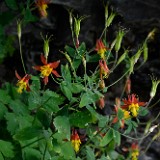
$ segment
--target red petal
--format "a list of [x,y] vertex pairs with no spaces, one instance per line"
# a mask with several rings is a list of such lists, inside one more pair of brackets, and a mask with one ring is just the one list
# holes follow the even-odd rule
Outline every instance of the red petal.
[[36,70],[40,71],[41,70],[41,66],[34,66],[33,68]]
[[49,64],[51,68],[56,69],[58,66],[60,62],[60,60],[55,62],[49,63]]
[[26,89],[29,93],[30,89],[30,88],[28,84]]
[[61,77],[56,70],[52,70],[52,73],[57,77]]
[[15,75],[18,79],[19,80],[23,79],[19,76],[19,75],[15,69]]
[[115,117],[112,122],[113,124],[118,122],[118,117]]
[[47,62],[45,57],[41,54],[41,62],[46,65],[47,65]]
[[48,81],[48,77],[44,77],[44,79],[43,80],[45,85],[47,85]]

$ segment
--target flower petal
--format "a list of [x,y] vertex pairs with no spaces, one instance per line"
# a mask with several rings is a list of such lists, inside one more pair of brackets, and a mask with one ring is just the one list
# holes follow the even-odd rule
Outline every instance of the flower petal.
[[60,62],[60,60],[58,60],[58,61],[50,63],[49,64],[51,68],[56,69],[58,66]]
[[19,79],[17,80],[21,80],[22,79],[16,70],[15,71],[15,76]]
[[52,73],[57,77],[61,77],[56,70],[52,70]]
[[47,63],[46,59],[43,55],[42,53],[41,55],[41,62],[46,65],[47,65]]

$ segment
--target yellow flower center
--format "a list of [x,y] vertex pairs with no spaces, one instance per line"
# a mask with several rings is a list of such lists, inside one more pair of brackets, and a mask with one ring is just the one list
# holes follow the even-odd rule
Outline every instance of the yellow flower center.
[[138,150],[134,150],[131,155],[132,155],[132,160],[138,160],[139,152]]
[[44,77],[48,77],[51,73],[53,69],[49,66],[51,65],[43,65],[45,66],[41,66],[40,71],[41,69],[41,76]]
[[48,5],[46,4],[41,4],[43,5],[39,6],[39,10],[41,13],[43,17],[47,17],[47,15],[48,15],[46,10],[48,7]]
[[80,147],[81,142],[80,139],[73,139],[75,140],[71,140],[73,146],[75,151],[78,152]]
[[130,112],[125,110],[123,110],[124,115],[124,119],[126,119],[130,118]]
[[102,59],[105,59],[105,55],[106,49],[104,48],[100,48],[98,51],[98,53]]
[[139,109],[139,107],[138,103],[134,104],[133,102],[130,106],[129,104],[129,110],[132,114],[133,117],[137,117]]
[[22,80],[20,80],[20,82],[19,80],[17,84],[18,88],[17,91],[18,93],[22,93],[23,90],[26,90],[27,86],[27,83]]

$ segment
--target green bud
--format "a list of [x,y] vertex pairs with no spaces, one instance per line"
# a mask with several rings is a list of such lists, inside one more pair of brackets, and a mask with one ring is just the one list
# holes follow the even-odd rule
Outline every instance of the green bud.
[[49,38],[47,34],[45,38],[44,38],[42,34],[41,36],[44,42],[43,49],[44,55],[47,61],[49,53],[49,43],[51,39],[52,35],[51,35]]
[[133,74],[134,69],[135,61],[133,57],[131,57],[130,59],[130,63],[129,76],[132,72]]
[[108,13],[108,3],[105,7],[105,21],[107,25]]
[[19,19],[17,22],[17,34],[19,39],[21,39],[21,23],[22,23]]
[[120,30],[117,35],[116,40],[115,49],[117,53],[121,47],[122,40],[124,35],[125,34],[123,30]]
[[157,90],[158,85],[160,82],[160,80],[158,80],[152,76],[151,78],[152,82],[152,88],[151,89],[150,96],[152,99],[155,95]]

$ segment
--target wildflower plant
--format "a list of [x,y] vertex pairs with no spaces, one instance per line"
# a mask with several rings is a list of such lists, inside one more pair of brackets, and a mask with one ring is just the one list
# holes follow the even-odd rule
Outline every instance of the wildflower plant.
[[[53,60],[50,56],[49,42],[50,38],[43,39],[44,43],[40,57],[42,64],[31,67],[37,72],[33,75],[26,70],[22,55],[21,40],[21,34],[24,32],[20,25],[22,22],[18,24],[18,38],[20,46],[20,52],[24,74],[22,77],[18,74],[18,69],[14,72],[17,79],[17,83],[13,85],[9,83],[4,84],[0,91],[0,119],[1,123],[0,154],[0,159],[46,160],[66,160],[97,159],[101,160],[103,159],[122,160],[129,159],[136,160],[141,153],[140,147],[137,140],[142,140],[152,132],[146,132],[137,138],[137,129],[140,124],[139,116],[145,116],[149,110],[149,106],[151,101],[143,102],[143,97],[138,99],[138,93],[132,93],[132,88],[130,75],[134,73],[134,68],[143,52],[147,54],[146,50],[147,38],[145,42],[135,55],[131,55],[129,50],[123,50],[122,42],[125,35],[125,31],[120,29],[112,43],[108,42],[105,35],[116,15],[113,11],[109,14],[108,9],[108,5],[105,6],[105,25],[104,30],[95,43],[93,49],[88,50],[85,42],[80,42],[79,39],[81,21],[85,21],[83,16],[76,19],[72,12],[69,12],[69,18],[73,41],[73,46],[66,45],[63,50],[58,51],[66,60],[63,64],[59,59]],[[115,97],[115,103],[113,102],[111,109],[113,113],[101,114],[105,109],[109,111],[109,107],[106,102],[106,96],[112,86],[116,85],[120,80],[125,80],[124,89],[119,97]],[[36,0],[35,3],[43,19],[47,17],[47,9],[50,0]],[[122,136],[126,139],[133,140],[128,148],[127,154],[124,154],[121,150],[123,147],[121,142]],[[119,77],[113,81],[108,81],[113,73],[121,64],[124,69]],[[157,80],[152,80],[151,98],[155,96],[159,81]],[[96,64],[95,68],[89,69],[89,64]],[[74,29],[73,25],[72,19],[74,19]],[[53,86],[52,90],[49,86]]]

